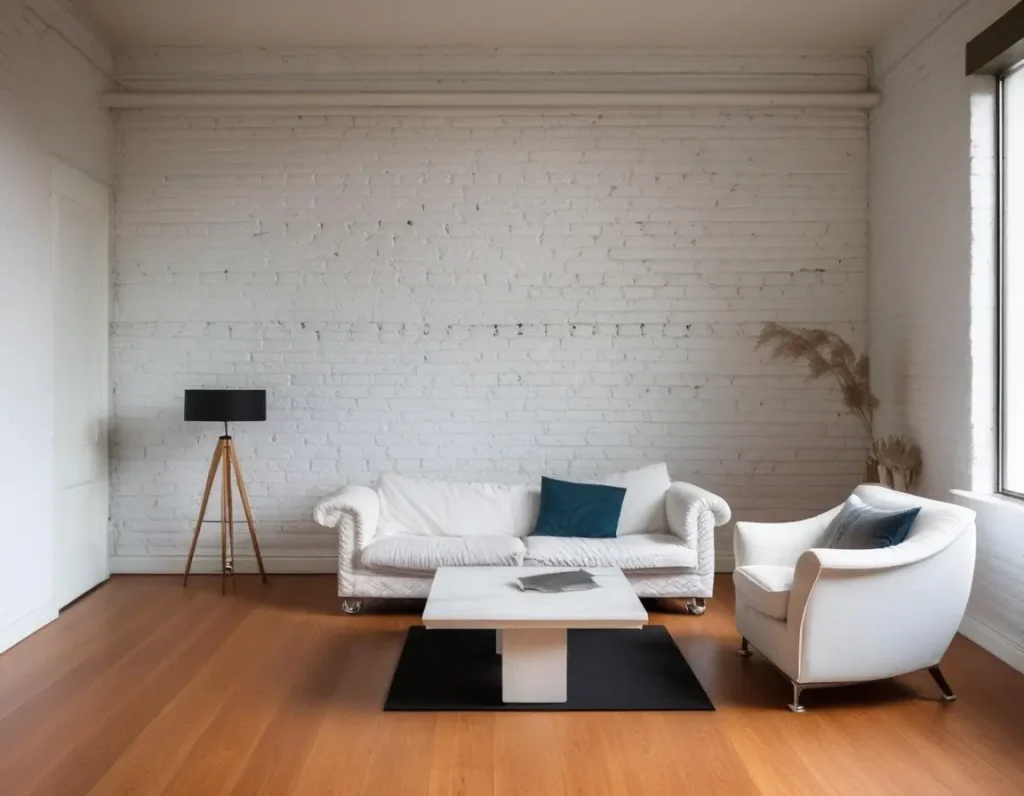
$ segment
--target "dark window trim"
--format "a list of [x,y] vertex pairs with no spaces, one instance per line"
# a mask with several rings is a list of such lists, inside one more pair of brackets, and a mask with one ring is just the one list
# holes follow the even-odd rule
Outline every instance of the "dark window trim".
[[996,104],[996,179],[995,202],[996,237],[995,243],[996,273],[996,337],[996,444],[997,450],[996,493],[1013,494],[1006,487],[1006,403],[1005,396],[1006,386],[1004,361],[1006,313],[1003,305],[1005,276],[1005,225],[1003,219],[1005,203],[1005,130],[1004,74],[999,76],[996,86],[995,100]]
[[982,73],[999,75],[1024,59],[1024,2],[1020,2],[968,43],[966,49],[966,74],[970,75]]

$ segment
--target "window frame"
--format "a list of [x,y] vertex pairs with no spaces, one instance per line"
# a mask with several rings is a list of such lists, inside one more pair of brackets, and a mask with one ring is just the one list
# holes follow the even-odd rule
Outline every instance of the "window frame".
[[1009,347],[1006,339],[1008,311],[1006,304],[1007,239],[1006,196],[1007,183],[1005,91],[1006,79],[1024,70],[1024,61],[1020,61],[996,75],[995,107],[996,111],[996,185],[995,208],[996,230],[995,252],[996,266],[996,333],[995,337],[996,363],[996,493],[1024,501],[1024,493],[1010,488],[1007,483],[1008,442],[1006,358]]

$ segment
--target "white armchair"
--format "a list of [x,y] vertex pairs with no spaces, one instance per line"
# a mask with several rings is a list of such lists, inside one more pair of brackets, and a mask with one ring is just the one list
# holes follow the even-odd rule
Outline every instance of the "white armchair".
[[736,567],[733,577],[736,590],[736,625],[743,639],[740,654],[749,656],[751,646],[765,656],[793,685],[792,711],[802,713],[801,691],[808,688],[883,679],[927,668],[949,702],[956,698],[938,667],[962,620],[973,580],[976,541],[975,514],[971,509],[889,490],[881,486],[861,485],[854,494],[870,505],[885,510],[921,508],[907,539],[901,544],[879,550],[820,549],[826,528],[841,506],[808,520],[776,524],[736,522],[734,540]]

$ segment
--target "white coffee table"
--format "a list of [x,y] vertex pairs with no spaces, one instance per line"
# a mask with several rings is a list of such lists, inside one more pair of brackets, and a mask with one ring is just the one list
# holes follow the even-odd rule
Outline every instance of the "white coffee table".
[[497,650],[502,656],[502,694],[505,703],[558,703],[567,701],[567,630],[571,628],[641,629],[649,617],[623,573],[615,568],[587,568],[600,586],[594,590],[552,594],[521,591],[515,581],[522,576],[558,571],[552,568],[528,567],[446,567],[437,570],[423,615],[424,626],[429,629],[494,629],[497,633]]

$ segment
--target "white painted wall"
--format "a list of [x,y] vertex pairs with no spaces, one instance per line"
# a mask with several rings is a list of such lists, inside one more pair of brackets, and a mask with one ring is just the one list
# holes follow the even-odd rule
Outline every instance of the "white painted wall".
[[[827,382],[806,384],[802,370],[752,350],[763,320],[828,325],[862,343],[866,313],[867,123],[862,111],[737,109],[664,112],[363,115],[124,112],[119,118],[113,371],[115,398],[112,503],[116,570],[180,570],[217,428],[185,425],[180,418],[185,387],[268,387],[270,421],[236,429],[265,554],[277,568],[334,570],[337,538],[310,522],[314,500],[343,483],[370,483],[383,471],[465,480],[536,481],[542,473],[578,478],[666,459],[673,475],[724,494],[740,518],[792,518],[813,514],[839,501],[862,476],[864,441]],[[305,51],[283,54],[171,50],[119,58],[120,77],[133,88],[300,86],[311,83],[406,86],[431,74],[462,87],[488,81],[585,89],[587,64],[603,63],[597,55],[520,54],[454,59],[415,52],[406,57]],[[729,88],[864,88],[864,56],[619,55],[606,63],[602,81],[639,86],[637,73],[664,84]],[[216,533],[208,533],[200,550],[212,562]],[[512,77],[479,77],[480,67]],[[718,539],[728,559],[730,533]]]
[[[993,212],[994,156],[991,120],[993,80],[964,76],[964,49],[967,42],[1014,5],[1013,0],[925,0],[874,54],[874,79],[884,98],[871,117],[871,225],[870,319],[874,385],[883,403],[879,418],[881,432],[908,432],[921,442],[926,456],[921,490],[931,496],[948,500],[950,488],[992,493],[994,485]],[[1024,671],[1024,512],[1011,501],[964,496],[959,498],[979,511],[978,564],[964,633]]]
[[54,563],[53,535],[54,343],[55,288],[52,271],[50,187],[51,156],[55,156],[106,183],[110,182],[114,126],[96,102],[96,94],[107,84],[101,70],[112,66],[89,35],[54,2],[8,2],[0,6],[0,240],[0,423],[4,436],[0,449],[0,550],[0,652],[55,616],[50,601]]

